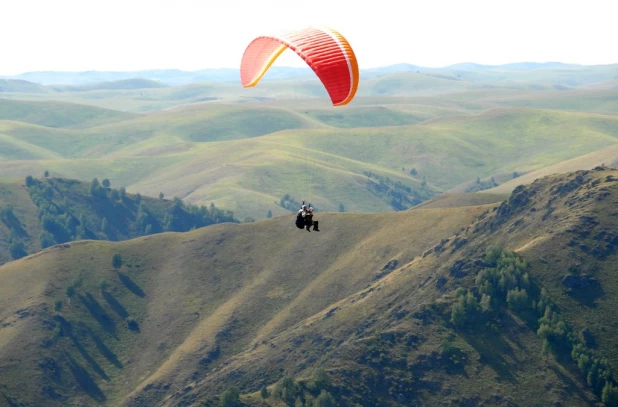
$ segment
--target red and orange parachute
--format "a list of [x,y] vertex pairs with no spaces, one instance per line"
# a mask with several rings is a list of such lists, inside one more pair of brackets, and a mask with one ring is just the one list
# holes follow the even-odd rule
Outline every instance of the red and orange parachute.
[[295,52],[311,67],[323,84],[335,106],[346,105],[353,99],[357,90],[359,81],[359,73],[358,64],[353,50],[347,40],[338,32],[329,28],[316,28],[312,27],[277,36],[259,36],[252,41],[247,48],[242,58],[240,71],[242,86],[246,88],[255,86],[264,75],[280,54],[288,48]]

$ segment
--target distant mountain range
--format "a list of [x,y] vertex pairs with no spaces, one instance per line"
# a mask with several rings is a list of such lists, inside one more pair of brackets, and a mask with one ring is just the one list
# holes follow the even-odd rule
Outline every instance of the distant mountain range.
[[[12,76],[0,76],[0,79],[12,79],[23,80],[44,85],[82,85],[100,82],[117,81],[138,78],[142,78],[159,82],[163,85],[181,85],[199,82],[239,82],[239,72],[237,68],[221,68],[219,69],[206,69],[195,71],[186,71],[175,69],[160,69],[136,71],[87,71],[79,72],[57,71],[44,71],[28,72]],[[416,71],[432,74],[455,75],[464,75],[472,72],[483,73],[492,72],[497,74],[541,70],[566,70],[607,71],[609,75],[607,79],[618,78],[618,64],[589,66],[556,62],[539,63],[535,62],[522,62],[499,65],[485,65],[467,62],[440,68],[426,67],[405,63],[396,64],[382,67],[361,69],[361,76],[369,78],[392,73]],[[309,67],[271,67],[263,81],[281,80],[306,76],[311,79],[313,74]]]

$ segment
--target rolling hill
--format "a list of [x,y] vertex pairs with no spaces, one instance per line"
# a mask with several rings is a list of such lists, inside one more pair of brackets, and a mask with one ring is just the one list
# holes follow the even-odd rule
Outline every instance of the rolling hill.
[[[610,112],[603,114],[593,111],[610,104],[609,93],[597,93],[592,112],[542,108],[495,106],[515,98],[515,93],[502,91],[466,92],[443,97],[392,98],[387,105],[379,97],[370,103],[336,109],[319,108],[314,102],[291,107],[280,101],[243,104],[212,102],[193,104],[137,115],[72,104],[5,100],[7,120],[0,120],[1,170],[5,177],[22,178],[29,174],[40,174],[47,170],[55,176],[88,180],[103,176],[130,191],[156,197],[160,192],[198,204],[215,204],[236,213],[239,217],[263,218],[269,210],[276,214],[287,213],[275,204],[287,193],[299,200],[308,199],[325,210],[336,210],[341,203],[351,211],[378,212],[407,208],[443,191],[463,191],[478,178],[507,182],[515,173],[522,175],[617,144],[618,117]],[[546,106],[558,101],[558,97],[547,95]]]
[[[531,61],[499,65],[486,65],[471,63],[462,63],[440,68],[419,66],[406,63],[360,70],[361,77],[370,79],[400,72],[416,72],[456,78],[466,77],[478,82],[522,82],[541,81],[579,86],[614,79],[618,73],[618,64],[600,65],[587,65],[567,64],[559,62],[537,63]],[[223,69],[207,69],[189,72],[175,69],[168,69],[127,72],[90,71],[84,72],[29,72],[5,78],[35,82],[45,85],[80,85],[90,83],[129,80],[133,78],[145,78],[174,86],[198,82],[238,82],[238,68],[225,68]],[[264,77],[264,81],[279,81],[292,78],[299,79],[311,77],[313,72],[307,67],[294,68],[274,65]]]
[[[312,401],[322,389],[343,405],[400,406],[437,404],[546,405],[590,405],[604,400],[610,407],[618,395],[610,372],[618,366],[618,345],[613,310],[618,288],[615,271],[617,241],[615,203],[618,198],[618,171],[600,167],[594,170],[551,176],[517,189],[502,204],[424,208],[381,214],[319,213],[322,233],[296,231],[287,215],[248,224],[219,224],[185,233],[165,233],[122,242],[83,241],[50,247],[40,253],[0,266],[0,348],[2,395],[7,403],[60,405],[169,406],[215,405],[225,391],[238,386],[246,406],[281,406],[285,399]],[[329,379],[317,381],[315,371],[321,367]],[[263,387],[270,398],[258,395]]]
[[82,239],[119,241],[166,231],[187,231],[197,227],[224,222],[238,222],[229,211],[220,210],[214,206],[207,208],[184,204],[183,201],[129,194],[122,188],[112,188],[107,179],[100,182],[96,178],[89,183],[77,180],[57,178],[46,178],[38,179],[28,176],[24,182],[0,182],[0,264],[32,254],[52,245]]

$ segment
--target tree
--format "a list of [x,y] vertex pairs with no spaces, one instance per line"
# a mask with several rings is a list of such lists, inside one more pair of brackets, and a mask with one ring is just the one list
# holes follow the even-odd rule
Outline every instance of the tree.
[[44,172],[44,176],[45,178],[49,177],[49,171],[45,170]]
[[415,176],[419,173],[417,172],[416,168],[412,168],[409,173],[411,174],[409,175]]
[[101,183],[104,188],[110,188],[111,184],[111,182],[107,178],[103,180],[102,183]]
[[106,194],[105,189],[102,188],[97,178],[94,178],[91,183],[90,192],[91,195],[97,197],[106,197]]
[[260,389],[260,394],[263,399],[265,399],[269,397],[269,392],[266,386],[262,386],[261,391]]
[[175,196],[174,195],[173,202],[173,208],[180,209],[184,207],[184,205],[183,201],[179,198]]
[[127,316],[125,320],[128,328],[134,331],[139,331],[139,326],[137,322],[133,317],[129,316]]
[[160,200],[163,200],[164,198],[164,193],[162,192],[160,192],[159,197]]
[[9,250],[11,254],[11,255],[15,260],[26,256],[27,254],[25,247],[22,241],[18,240],[12,242],[9,246]]
[[25,179],[25,183],[27,187],[30,187],[34,185],[34,180],[32,176],[28,175]]
[[104,279],[104,281],[103,279],[99,285],[100,290],[103,291],[107,290],[110,286],[110,284],[108,280]]
[[62,300],[58,299],[55,302],[54,306],[54,310],[58,313],[62,310],[63,303]]
[[602,402],[607,406],[612,406],[610,407],[618,406],[618,387],[613,386],[613,385],[610,381],[606,381],[605,385],[602,391]]
[[116,269],[122,267],[123,261],[122,257],[119,253],[115,253],[112,259],[112,266]]
[[525,289],[521,289],[514,288],[516,289],[509,290],[506,297],[507,304],[509,308],[515,311],[519,311],[525,309],[529,304],[529,298]]
[[242,406],[240,399],[240,392],[237,387],[233,386],[224,392],[220,400],[220,407],[238,407]]
[[115,201],[119,200],[120,196],[120,195],[116,189],[112,189],[111,192],[111,199]]
[[297,396],[299,392],[299,388],[294,378],[289,376],[284,378],[276,384],[272,392],[272,396],[283,401],[289,405],[293,405]]
[[425,188],[427,185],[426,179],[424,175],[422,181],[420,185],[421,185],[421,188]]
[[55,245],[56,243],[55,239],[53,235],[47,231],[42,231],[39,238],[40,239],[40,243],[41,249],[44,249],[51,246]]
[[454,305],[452,309],[451,316],[451,322],[455,325],[459,327],[463,327],[466,321],[465,296],[459,296],[458,301]]
[[340,211],[338,212],[345,212],[345,208],[343,203],[340,203],[339,206],[338,210]]
[[338,405],[332,395],[328,392],[324,390],[322,390],[319,396],[314,400],[313,401],[313,407],[334,407]]
[[269,209],[267,212],[266,218],[270,218],[268,219],[272,218],[272,211]]
[[125,187],[121,187],[119,190],[119,194],[121,199],[124,200],[126,197],[126,191]]
[[312,373],[312,376],[310,381],[313,388],[318,390],[327,389],[330,385],[330,380],[324,368],[319,368]]

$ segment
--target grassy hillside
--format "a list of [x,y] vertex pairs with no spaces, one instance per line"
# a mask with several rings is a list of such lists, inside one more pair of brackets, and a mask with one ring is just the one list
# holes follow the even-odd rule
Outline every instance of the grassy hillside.
[[[399,263],[387,275],[365,289],[257,343],[231,359],[220,361],[196,380],[186,382],[184,389],[166,397],[164,405],[175,406],[213,400],[234,385],[244,390],[243,402],[253,406],[280,405],[284,387],[296,397],[309,399],[317,396],[311,377],[321,367],[332,377],[328,390],[344,405],[456,405],[467,404],[512,405],[594,405],[602,400],[608,407],[618,403],[615,377],[611,374],[618,364],[612,306],[618,289],[615,273],[617,239],[614,201],[618,196],[618,171],[596,170],[543,179],[514,192],[510,199],[461,231],[445,239],[410,262]],[[158,375],[152,385],[135,394],[127,406],[163,397],[164,378]],[[258,389],[270,381],[269,391],[280,396],[261,400]],[[290,385],[290,378],[296,378],[296,386]]]
[[29,176],[24,182],[0,182],[0,258],[0,264],[11,260],[20,258],[50,246],[80,239],[105,240],[118,241],[166,231],[187,231],[191,229],[215,223],[236,221],[232,213],[220,210],[213,206],[209,208],[187,205],[178,200],[158,199],[139,195],[127,194],[123,187],[118,189],[103,185],[96,179],[90,183],[59,178],[35,179]]
[[[240,225],[220,225],[199,229],[187,234],[166,233],[120,243],[85,241],[58,246],[0,267],[0,321],[0,361],[20,353],[20,367],[9,365],[2,371],[3,393],[14,400],[32,403],[45,399],[51,405],[74,403],[90,405],[97,399],[108,405],[116,405],[139,385],[178,371],[178,383],[182,383],[206,355],[195,358],[196,353],[209,352],[222,360],[276,333],[333,303],[367,286],[380,274],[384,265],[395,259],[403,263],[471,221],[484,208],[469,208],[465,210],[436,209],[385,215],[319,214],[322,232],[300,231],[293,226],[293,216],[277,217],[272,220]],[[111,259],[116,252],[122,257],[123,265],[115,270]],[[53,311],[57,300],[63,302],[60,312]],[[25,376],[29,378],[27,391],[23,390]],[[303,249],[301,242],[313,245]],[[420,230],[432,230],[428,233],[415,233]]]
[[614,168],[618,167],[618,145],[612,145],[600,150],[587,154],[533,171],[523,175],[515,179],[505,182],[500,185],[490,189],[483,191],[483,193],[494,194],[509,193],[518,186],[528,184],[533,182],[537,179],[550,175],[559,173],[572,172],[579,170],[588,170],[598,166],[606,165]]
[[[267,212],[286,213],[275,205],[286,193],[296,198],[312,200],[325,210],[336,210],[341,203],[351,211],[376,212],[407,208],[442,191],[469,191],[487,188],[473,185],[476,179],[503,184],[518,174],[524,174],[616,144],[618,133],[618,120],[616,115],[546,109],[516,108],[488,108],[491,98],[487,94],[461,99],[394,99],[389,103],[345,107],[337,110],[324,108],[284,106],[279,103],[249,104],[204,103],[175,108],[81,129],[52,127],[13,121],[0,121],[0,141],[4,146],[0,168],[5,176],[18,178],[48,170],[54,175],[89,180],[102,174],[131,191],[156,196],[161,192],[198,204],[214,204],[233,211],[240,217],[264,218]],[[62,116],[51,112],[49,121],[61,120]]]
[[[615,202],[618,197],[618,171],[600,170],[548,177],[516,191],[503,204],[441,208],[420,208],[396,213],[367,215],[320,213],[321,233],[296,230],[289,215],[244,225],[216,225],[186,233],[167,233],[121,242],[83,241],[54,247],[0,267],[0,356],[4,398],[13,404],[46,401],[48,405],[180,406],[217,405],[225,390],[237,385],[247,406],[281,406],[286,395],[311,400],[324,389],[342,405],[402,406],[448,404],[533,405],[590,405],[612,395],[613,378],[605,373],[618,366],[616,327],[610,323],[618,287],[613,270],[617,258]],[[272,396],[262,400],[258,392],[264,385]],[[318,381],[318,368],[323,368],[328,379]]]
[[82,92],[94,90],[116,90],[139,89],[162,88],[167,87],[167,85],[155,80],[136,78],[131,78],[129,79],[123,79],[114,81],[89,83],[75,86],[67,85],[62,85],[50,86],[51,89],[62,92]]
[[101,124],[114,121],[120,121],[136,117],[135,114],[128,113],[115,110],[105,109],[80,104],[52,101],[36,101],[14,100],[4,99],[0,98],[0,121],[15,121],[55,128],[64,127],[88,127],[97,124]]
[[[427,69],[389,72],[382,74],[362,74],[357,96],[351,105],[364,104],[363,99],[381,97],[429,97],[441,99],[445,104],[452,100],[459,100],[483,94],[492,99],[486,101],[501,104],[500,94],[507,96],[506,104],[543,108],[553,105],[557,108],[582,110],[593,109],[600,112],[616,111],[611,101],[617,90],[612,81],[618,73],[615,65],[604,67],[578,67],[558,70],[554,69],[527,70],[481,71]],[[237,81],[237,76],[231,81],[218,82],[204,78],[196,78],[197,82],[179,84],[164,87],[150,79],[126,79],[110,82],[96,82],[73,86],[44,87],[37,93],[22,93],[18,88],[6,88],[2,97],[33,100],[50,99],[92,105],[105,108],[135,112],[150,112],[184,104],[218,101],[237,103],[250,103],[270,101],[283,101],[288,107],[317,102],[322,106],[330,106],[328,95],[318,78],[310,71],[298,77],[268,77],[255,88],[243,89]]]
[[41,93],[49,93],[50,89],[40,84],[24,80],[18,79],[0,79],[0,93]]

